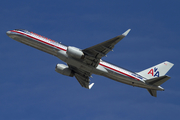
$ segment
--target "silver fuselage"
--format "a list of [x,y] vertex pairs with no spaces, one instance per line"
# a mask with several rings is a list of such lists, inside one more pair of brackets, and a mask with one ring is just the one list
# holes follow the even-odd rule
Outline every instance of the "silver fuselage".
[[35,48],[48,53],[57,57],[68,64],[73,66],[75,67],[91,73],[107,77],[116,81],[130,85],[144,88],[149,89],[162,90],[160,91],[164,90],[163,88],[159,86],[155,86],[151,85],[145,83],[146,78],[143,77],[133,72],[129,71],[117,66],[111,64],[102,60],[101,59],[97,67],[93,67],[84,63],[83,60],[81,60],[70,57],[66,54],[67,46],[64,45],[55,41],[31,32],[27,31],[28,32],[12,30],[11,31],[7,31],[7,35],[11,38],[17,41]]

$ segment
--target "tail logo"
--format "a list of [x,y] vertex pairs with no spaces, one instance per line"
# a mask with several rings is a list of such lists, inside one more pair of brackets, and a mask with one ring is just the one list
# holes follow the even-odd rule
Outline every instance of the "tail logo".
[[155,67],[154,69],[149,69],[151,70],[147,73],[150,74],[155,77],[157,77],[155,76],[159,77],[159,71],[156,71],[159,69]]

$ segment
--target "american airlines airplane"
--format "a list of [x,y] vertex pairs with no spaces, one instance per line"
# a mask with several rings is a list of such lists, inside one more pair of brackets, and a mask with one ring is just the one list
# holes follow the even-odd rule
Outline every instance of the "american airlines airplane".
[[94,46],[84,49],[83,50],[76,47],[70,46],[66,46],[53,40],[49,39],[48,38],[29,31],[28,30],[20,29],[14,29],[16,30],[11,30],[6,33],[9,37],[17,41],[25,44],[40,50],[48,53],[57,57],[66,63],[68,65],[62,64],[57,64],[55,70],[57,72],[64,75],[72,77],[75,76],[75,77],[83,88],[91,89],[94,84],[95,83],[90,83],[89,76],[90,78],[92,74],[95,74],[107,77],[116,81],[130,85],[147,89],[150,94],[155,97],[157,96],[157,91],[164,91],[164,89],[160,85],[166,81],[171,78],[169,76],[165,75],[171,68],[174,64],[171,63],[167,61],[164,62],[147,69],[140,72],[135,73],[119,67],[104,61],[100,58],[105,57],[108,52],[112,51],[112,50],[116,44],[126,36],[130,31],[130,29],[129,29],[121,35],[118,36],[104,42],[98,44]]

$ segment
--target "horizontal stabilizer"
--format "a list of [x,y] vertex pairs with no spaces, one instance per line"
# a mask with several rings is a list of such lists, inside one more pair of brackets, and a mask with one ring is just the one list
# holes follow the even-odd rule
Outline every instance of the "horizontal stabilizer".
[[157,97],[157,91],[155,90],[147,89],[150,94],[155,97]]
[[159,86],[165,82],[169,79],[170,79],[170,77],[165,75],[165,76],[158,77],[146,80],[145,82],[148,84],[152,85]]

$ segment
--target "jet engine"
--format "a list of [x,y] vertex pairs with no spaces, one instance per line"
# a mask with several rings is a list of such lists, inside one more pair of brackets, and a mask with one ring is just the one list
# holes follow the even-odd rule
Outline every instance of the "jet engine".
[[83,51],[78,48],[70,46],[68,46],[67,49],[67,55],[74,58],[80,59],[84,59],[84,53],[82,52]]
[[69,68],[69,67],[63,64],[57,64],[55,70],[57,72],[64,75],[68,76],[73,77],[74,75],[73,71],[70,69]]

